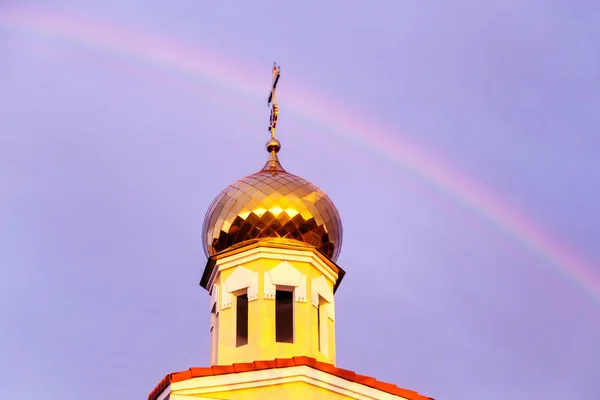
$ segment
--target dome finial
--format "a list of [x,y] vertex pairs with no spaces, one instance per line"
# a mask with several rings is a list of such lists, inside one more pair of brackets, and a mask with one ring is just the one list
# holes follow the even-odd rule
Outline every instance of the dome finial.
[[278,158],[277,153],[280,149],[281,145],[277,139],[272,138],[268,141],[266,146],[269,153],[268,161],[263,168],[262,171],[268,171],[274,174],[281,172],[285,172]]
[[272,138],[267,142],[266,147],[268,152],[271,153],[273,152],[278,153],[281,148],[281,144],[277,139],[273,138]]
[[281,146],[279,141],[275,139],[275,134],[278,115],[278,106],[276,102],[276,89],[278,81],[280,77],[280,68],[275,62],[272,70],[272,87],[268,99],[268,104],[271,108],[269,131],[271,134],[271,140],[267,144],[267,151],[271,154],[274,150],[276,154]]

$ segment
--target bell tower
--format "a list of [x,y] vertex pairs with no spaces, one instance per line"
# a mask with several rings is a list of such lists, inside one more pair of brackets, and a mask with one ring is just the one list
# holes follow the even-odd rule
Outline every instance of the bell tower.
[[210,292],[211,327],[211,365],[220,365],[283,357],[306,356],[335,365],[335,317],[334,294],[345,272],[335,264],[342,243],[342,228],[338,211],[325,193],[308,181],[284,170],[277,155],[282,146],[275,136],[278,113],[276,92],[281,70],[274,64],[272,86],[267,100],[271,108],[269,131],[271,136],[266,146],[269,158],[261,170],[230,185],[218,195],[207,212],[203,228],[205,250],[209,258],[200,285]]
[[210,292],[211,328],[211,365],[224,365],[265,359],[286,358],[297,356],[306,356],[335,365],[335,320],[334,291],[345,272],[314,248],[278,242],[260,241],[210,257],[200,284]]

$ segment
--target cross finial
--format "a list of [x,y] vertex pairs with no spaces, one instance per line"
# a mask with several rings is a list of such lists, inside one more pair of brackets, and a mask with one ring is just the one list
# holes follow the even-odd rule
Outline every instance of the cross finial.
[[271,134],[271,139],[274,140],[275,138],[275,131],[277,122],[278,112],[278,107],[276,101],[276,89],[277,85],[280,75],[280,68],[275,62],[272,71],[272,87],[268,99],[268,104],[271,108],[270,120],[269,131]]

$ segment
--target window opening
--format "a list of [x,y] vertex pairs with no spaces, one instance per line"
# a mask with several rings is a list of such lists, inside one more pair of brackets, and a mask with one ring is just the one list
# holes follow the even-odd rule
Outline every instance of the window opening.
[[328,302],[319,295],[319,302],[317,308],[317,316],[318,344],[318,348],[321,353],[327,357],[329,357],[329,335],[327,311],[330,306]]
[[245,345],[248,343],[248,298],[247,293],[240,295],[236,296],[236,345],[237,347]]
[[276,327],[276,342],[293,343],[293,328],[294,324],[293,317],[293,291],[280,290],[276,290],[276,294],[275,298],[276,302],[276,313],[275,317]]

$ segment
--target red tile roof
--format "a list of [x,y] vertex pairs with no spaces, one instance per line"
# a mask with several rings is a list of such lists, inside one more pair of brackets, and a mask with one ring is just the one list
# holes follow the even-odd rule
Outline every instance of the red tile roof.
[[344,379],[377,389],[391,394],[401,396],[410,400],[432,400],[434,399],[418,394],[417,392],[400,388],[392,384],[378,381],[374,378],[357,374],[351,371],[335,367],[331,364],[320,362],[313,358],[303,356],[284,359],[277,359],[269,361],[256,361],[252,363],[242,363],[230,365],[199,368],[191,368],[185,371],[177,372],[166,375],[148,396],[148,400],[156,400],[161,393],[172,383],[198,377],[210,376],[277,368],[283,368],[297,366],[308,366]]

